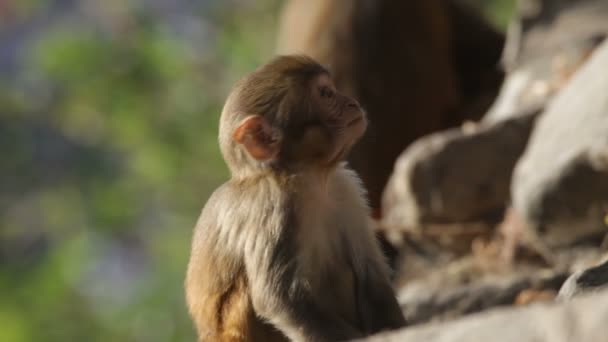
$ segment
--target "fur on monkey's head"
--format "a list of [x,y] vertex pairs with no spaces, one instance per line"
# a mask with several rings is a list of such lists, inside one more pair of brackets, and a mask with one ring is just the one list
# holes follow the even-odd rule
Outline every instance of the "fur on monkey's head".
[[[333,166],[337,160],[342,159],[352,144],[340,141],[347,136],[353,136],[344,133],[350,131],[353,122],[363,118],[365,125],[357,125],[365,128],[366,122],[358,103],[336,91],[326,69],[308,56],[279,56],[243,78],[234,86],[223,109],[220,122],[219,141],[223,156],[233,175],[271,170],[289,172],[296,172],[306,167],[322,165]],[[361,131],[354,140],[360,137]]]

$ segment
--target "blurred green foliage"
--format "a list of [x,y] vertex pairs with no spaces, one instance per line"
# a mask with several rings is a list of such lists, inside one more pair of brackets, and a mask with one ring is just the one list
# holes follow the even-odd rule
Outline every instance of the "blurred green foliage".
[[[182,284],[187,261],[192,227],[209,193],[228,176],[216,142],[218,118],[226,91],[236,78],[271,56],[279,1],[188,1],[168,2],[170,8],[146,6],[144,1],[83,1],[5,0],[0,2],[0,57],[15,54],[11,65],[0,65],[0,285],[0,341],[192,341],[195,335],[184,306]],[[486,9],[501,26],[509,7],[505,1],[496,0]]]
[[505,31],[515,10],[516,4],[516,0],[470,0],[476,3],[480,8],[482,13],[487,17],[490,22],[494,23],[495,26]]
[[59,17],[53,22],[43,18],[44,29],[36,34],[18,38],[25,42],[15,69],[6,72],[0,83],[0,150],[4,158],[0,170],[0,341],[193,341],[194,333],[184,307],[182,286],[193,225],[208,194],[228,176],[216,143],[218,117],[225,92],[239,74],[256,66],[271,53],[277,1],[258,2],[255,7],[207,1],[204,6],[173,7],[168,15],[131,1],[69,3],[66,7],[39,1],[15,2],[11,18],[14,24],[1,27],[7,35],[14,26],[38,26],[37,19],[44,16]]

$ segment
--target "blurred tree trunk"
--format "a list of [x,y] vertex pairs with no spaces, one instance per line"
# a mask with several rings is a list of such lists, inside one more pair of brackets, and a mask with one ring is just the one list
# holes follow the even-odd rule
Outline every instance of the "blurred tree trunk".
[[368,112],[370,120],[370,129],[350,155],[350,163],[360,174],[368,190],[372,207],[378,210],[383,189],[392,171],[394,161],[407,145],[420,136],[457,125],[466,120],[480,118],[494,99],[502,79],[502,73],[497,67],[505,38],[481,18],[476,12],[457,1],[431,0],[427,1],[359,0],[291,0],[286,3],[282,17],[278,46],[278,53],[304,53],[329,66],[333,73],[338,88],[357,98]]

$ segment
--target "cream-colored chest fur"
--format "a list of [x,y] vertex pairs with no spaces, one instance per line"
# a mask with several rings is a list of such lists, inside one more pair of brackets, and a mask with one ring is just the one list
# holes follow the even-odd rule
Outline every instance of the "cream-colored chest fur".
[[335,264],[353,263],[356,268],[360,263],[356,258],[368,252],[370,242],[373,238],[369,223],[369,215],[362,188],[356,175],[351,171],[341,166],[326,178],[324,183],[319,181],[318,177],[304,177],[297,188],[295,206],[298,230],[298,244],[308,248],[298,248],[298,262],[300,275],[305,277],[308,273],[315,274],[326,269],[338,269]]

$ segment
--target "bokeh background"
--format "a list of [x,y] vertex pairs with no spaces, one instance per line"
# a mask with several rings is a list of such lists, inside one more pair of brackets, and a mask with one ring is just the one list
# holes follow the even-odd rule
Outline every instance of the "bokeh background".
[[[218,119],[223,99],[236,78],[273,56],[280,0],[0,0],[0,341],[193,341],[195,335],[185,308],[182,285],[189,251],[191,232],[199,212],[210,192],[229,176],[216,143]],[[511,0],[471,0],[498,28],[505,29],[514,5]]]

